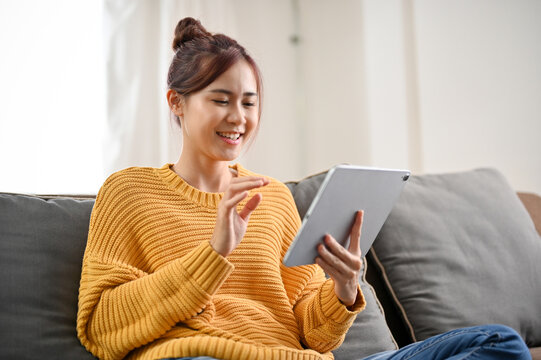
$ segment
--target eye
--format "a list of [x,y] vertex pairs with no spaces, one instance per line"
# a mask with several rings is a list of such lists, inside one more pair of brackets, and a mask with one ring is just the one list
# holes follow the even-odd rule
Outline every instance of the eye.
[[226,100],[221,100],[213,99],[212,101],[216,103],[216,104],[223,105],[227,105],[228,103],[228,101]]
[[252,107],[256,105],[254,102],[246,102],[244,103],[243,104],[243,105],[248,107]]

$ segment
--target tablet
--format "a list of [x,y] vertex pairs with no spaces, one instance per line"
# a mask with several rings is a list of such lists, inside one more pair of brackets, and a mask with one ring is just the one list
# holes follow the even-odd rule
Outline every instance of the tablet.
[[341,244],[346,248],[349,244],[349,235],[358,209],[364,211],[360,243],[363,258],[366,255],[392,209],[410,175],[408,170],[374,168],[349,165],[337,165],[329,170],[310,206],[305,215],[298,233],[288,250],[283,260],[285,266],[295,266],[309,264],[313,264],[318,255],[317,246],[323,241],[325,234],[330,234]]

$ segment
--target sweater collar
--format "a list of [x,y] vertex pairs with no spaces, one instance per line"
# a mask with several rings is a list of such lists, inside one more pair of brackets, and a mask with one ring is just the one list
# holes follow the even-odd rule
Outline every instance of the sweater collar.
[[[158,174],[168,187],[182,195],[183,197],[188,199],[205,207],[212,208],[217,208],[219,202],[222,198],[224,194],[223,192],[218,193],[204,192],[194,187],[189,184],[170,168],[174,165],[171,163],[167,163],[160,168],[156,169]],[[229,167],[236,170],[238,174],[237,176],[246,176],[246,171],[239,163],[229,166]]]

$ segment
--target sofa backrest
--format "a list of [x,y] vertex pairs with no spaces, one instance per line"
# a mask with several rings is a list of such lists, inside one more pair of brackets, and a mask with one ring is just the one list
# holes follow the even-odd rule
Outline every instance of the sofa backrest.
[[90,215],[94,200],[77,200],[73,198],[49,198],[12,194],[0,194],[0,286],[1,290],[0,295],[0,359],[51,359],[55,358],[76,359],[95,359],[79,342],[76,333],[77,299],[82,260],[86,242]]
[[[32,359],[37,357],[44,358],[94,359],[81,345],[76,336],[75,326],[77,307],[77,297],[82,259],[86,242],[89,218],[94,201],[94,196],[46,195],[42,196],[0,193],[0,295],[0,343],[0,358]],[[413,341],[402,319],[395,300],[386,288],[382,276],[369,254],[363,290],[367,296],[368,308],[359,317],[349,333],[343,346],[334,353],[337,359],[357,358],[361,355],[397,347],[384,321],[390,326],[398,344],[402,346]],[[300,181],[287,183],[296,201],[301,217],[307,209],[325,174],[321,173],[311,176]],[[536,228],[541,234],[541,198],[537,194],[518,194],[535,221]]]

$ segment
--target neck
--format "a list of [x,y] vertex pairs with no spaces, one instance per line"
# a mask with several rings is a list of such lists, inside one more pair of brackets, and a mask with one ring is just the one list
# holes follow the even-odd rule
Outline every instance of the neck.
[[216,193],[225,192],[229,185],[233,176],[234,176],[229,166],[227,161],[202,161],[204,160],[195,161],[186,157],[182,153],[179,159],[173,166],[172,169],[176,173],[190,185],[204,192]]

